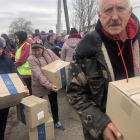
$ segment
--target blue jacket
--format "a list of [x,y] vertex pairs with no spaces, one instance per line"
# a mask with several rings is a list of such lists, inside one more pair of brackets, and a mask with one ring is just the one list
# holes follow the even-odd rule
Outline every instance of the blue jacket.
[[61,49],[62,47],[64,43],[65,42],[61,42],[61,40],[57,43],[57,47],[58,45]]
[[11,58],[7,56],[5,56],[4,51],[3,53],[0,57],[0,74],[6,74],[13,73],[17,73],[22,81],[25,86],[26,84],[23,80],[18,72],[16,67]]

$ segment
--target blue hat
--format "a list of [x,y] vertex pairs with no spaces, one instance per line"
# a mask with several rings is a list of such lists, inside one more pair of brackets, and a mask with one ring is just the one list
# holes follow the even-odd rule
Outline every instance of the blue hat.
[[1,38],[0,39],[0,46],[3,50],[3,42]]

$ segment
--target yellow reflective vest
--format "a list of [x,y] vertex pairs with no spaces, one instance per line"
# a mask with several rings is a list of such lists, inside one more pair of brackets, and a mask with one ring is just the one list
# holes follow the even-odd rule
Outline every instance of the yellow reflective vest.
[[[18,67],[17,68],[18,71],[20,75],[32,75],[31,71],[29,67],[28,58],[25,63]],[[20,58],[21,52],[22,49],[25,44],[29,45],[30,47],[30,44],[26,42],[17,50],[15,57],[15,61],[16,61]]]

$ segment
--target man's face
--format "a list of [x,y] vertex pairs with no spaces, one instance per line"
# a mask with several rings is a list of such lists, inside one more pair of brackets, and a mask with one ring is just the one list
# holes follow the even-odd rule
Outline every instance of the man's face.
[[54,37],[52,37],[49,39],[49,43],[54,44]]
[[102,0],[102,3],[100,12],[98,12],[98,15],[102,25],[104,29],[108,34],[113,35],[118,35],[124,30],[125,30],[127,23],[132,12],[132,8],[129,8],[127,1],[128,0]]
[[2,47],[0,47],[0,57],[2,55],[3,51]]
[[42,48],[38,48],[36,49],[32,49],[33,52],[36,57],[41,57],[43,52],[43,49]]

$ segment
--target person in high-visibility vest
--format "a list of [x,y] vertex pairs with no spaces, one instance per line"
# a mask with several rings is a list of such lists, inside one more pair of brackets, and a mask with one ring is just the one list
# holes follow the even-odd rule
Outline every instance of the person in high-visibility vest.
[[18,43],[18,47],[17,51],[15,55],[15,64],[19,73],[27,85],[28,88],[30,92],[30,96],[32,94],[31,85],[31,71],[29,67],[28,60],[30,49],[30,43],[28,39],[27,38],[27,33],[23,31],[18,31],[20,32],[16,32],[15,35],[16,42]]

